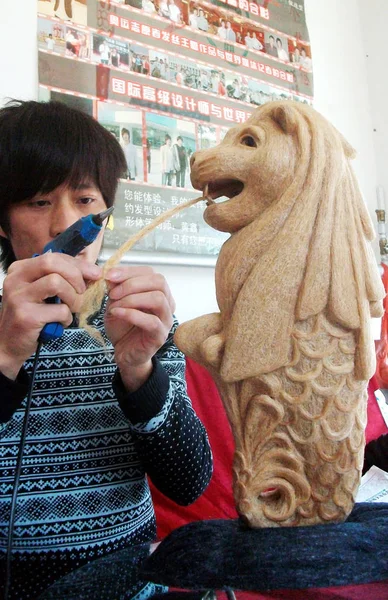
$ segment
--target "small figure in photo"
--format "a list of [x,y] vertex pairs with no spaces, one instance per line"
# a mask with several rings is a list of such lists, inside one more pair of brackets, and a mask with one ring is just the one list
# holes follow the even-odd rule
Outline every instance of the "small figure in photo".
[[121,134],[122,140],[121,144],[125,157],[127,165],[127,180],[135,180],[138,173],[137,155],[137,151],[135,145],[131,142],[129,129],[125,128],[121,128]]
[[278,52],[277,48],[275,44],[275,39],[273,35],[269,35],[268,41],[265,46],[265,52],[271,56],[278,57]]
[[203,9],[199,9],[199,14],[197,20],[197,26],[199,30],[206,32],[208,31],[208,22]]
[[186,170],[188,166],[188,157],[186,149],[183,144],[183,140],[180,135],[176,138],[176,142],[173,147],[175,155],[174,158],[174,164],[176,171],[176,187],[185,187],[185,178]]
[[224,19],[221,19],[220,21],[220,25],[217,30],[217,34],[221,39],[226,40],[227,31],[226,28],[226,23]]
[[227,41],[236,42],[236,35],[233,29],[230,21],[227,21],[226,24],[226,39]]
[[288,62],[289,60],[289,56],[287,51],[283,48],[283,44],[281,39],[278,37],[276,40],[277,51],[278,53],[278,58],[283,61]]
[[99,48],[100,60],[101,64],[108,65],[109,65],[110,57],[110,49],[106,41],[105,40],[100,44]]
[[46,37],[46,42],[47,48],[48,50],[53,51],[55,47],[55,41],[51,33]]
[[301,52],[300,66],[304,69],[308,71],[312,71],[312,59],[307,55],[306,50],[306,49],[302,47]]
[[172,147],[172,142],[170,134],[165,134],[165,144],[160,147],[161,158],[162,178],[162,185],[172,186],[172,177],[175,172],[175,168],[177,165],[174,159],[174,151]]
[[189,24],[193,29],[197,29],[198,27],[198,20],[199,12],[197,8],[194,8],[192,12],[189,17]]

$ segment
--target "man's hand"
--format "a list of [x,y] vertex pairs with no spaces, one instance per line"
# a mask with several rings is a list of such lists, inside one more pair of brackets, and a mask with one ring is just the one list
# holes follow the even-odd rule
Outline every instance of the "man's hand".
[[[35,350],[40,332],[46,323],[58,322],[67,327],[72,321],[72,313],[79,312],[86,287],[85,280],[93,281],[101,278],[101,268],[82,260],[58,253],[47,253],[34,258],[16,261],[10,267],[3,285],[3,295],[0,314],[0,371],[9,378],[14,380],[23,364]],[[45,299],[58,295],[62,304],[46,304]]]
[[123,383],[128,391],[132,392],[139,388],[148,378],[152,371],[152,364],[151,359],[167,338],[173,322],[173,313],[175,309],[175,304],[165,278],[161,274],[155,273],[151,267],[129,266],[119,266],[108,271],[106,278],[109,289],[109,298],[105,318],[105,326],[106,332],[115,349],[115,358]]

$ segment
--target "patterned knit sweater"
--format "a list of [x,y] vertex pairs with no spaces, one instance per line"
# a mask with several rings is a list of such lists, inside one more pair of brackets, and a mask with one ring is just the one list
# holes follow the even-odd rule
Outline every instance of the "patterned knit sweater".
[[[93,323],[104,335],[109,351],[103,348],[83,330],[78,328],[66,329],[62,337],[43,346],[38,363],[18,494],[13,546],[11,598],[22,599],[35,598],[58,578],[80,566],[120,548],[153,540],[155,536],[155,520],[146,473],[163,493],[182,505],[190,504],[202,493],[211,478],[212,462],[206,432],[192,409],[184,379],[185,359],[173,343],[175,323],[168,339],[153,360],[154,368],[150,379],[134,394],[126,394],[112,358],[112,348],[104,333],[102,314],[96,316]],[[32,362],[30,358],[14,383],[0,373],[0,552],[3,581],[6,542],[16,461],[24,413],[25,399]],[[152,585],[139,583],[133,594],[143,598],[153,591]]]

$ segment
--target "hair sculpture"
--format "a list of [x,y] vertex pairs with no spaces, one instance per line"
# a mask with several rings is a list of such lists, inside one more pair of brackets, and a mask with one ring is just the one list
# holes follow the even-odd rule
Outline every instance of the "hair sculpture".
[[[287,101],[269,103],[256,110],[247,122],[230,130],[217,148],[197,152],[193,155],[191,178],[195,189],[207,190],[208,204],[204,216],[208,225],[232,234],[222,247],[216,266],[216,293],[220,312],[203,316],[183,324],[178,328],[175,338],[178,348],[211,371],[220,391],[235,438],[234,474],[234,495],[238,512],[251,527],[296,526],[343,521],[353,508],[363,462],[367,382],[374,372],[375,359],[370,330],[370,316],[381,316],[384,291],[369,241],[375,234],[349,162],[355,152],[333,126],[309,106]],[[214,199],[227,195],[228,201],[216,203]]]

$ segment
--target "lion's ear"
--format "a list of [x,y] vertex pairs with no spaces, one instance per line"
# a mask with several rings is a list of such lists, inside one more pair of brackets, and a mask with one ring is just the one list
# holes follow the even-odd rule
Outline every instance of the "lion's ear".
[[274,109],[271,115],[272,119],[279,125],[286,134],[292,134],[296,131],[298,120],[298,116],[291,105],[282,105],[274,108]]

